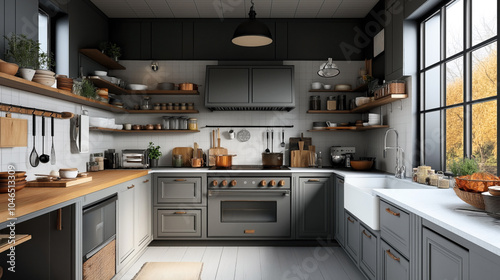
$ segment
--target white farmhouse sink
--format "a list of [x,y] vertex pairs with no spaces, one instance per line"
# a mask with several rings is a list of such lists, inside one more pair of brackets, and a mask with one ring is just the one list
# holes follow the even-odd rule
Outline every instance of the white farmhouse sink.
[[377,189],[435,189],[435,186],[429,186],[412,182],[406,179],[398,179],[394,177],[345,177],[344,194],[344,207],[350,212],[374,230],[379,230],[379,205],[380,201],[378,196],[372,194],[372,190]]

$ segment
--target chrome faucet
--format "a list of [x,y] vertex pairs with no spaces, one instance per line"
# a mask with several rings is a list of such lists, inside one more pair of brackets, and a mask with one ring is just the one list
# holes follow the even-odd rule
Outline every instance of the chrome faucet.
[[[393,128],[391,128],[386,131],[384,139],[384,145],[383,156],[385,159],[386,155],[386,151],[389,150],[396,150],[396,159],[395,176],[396,178],[400,178],[404,179],[405,177],[406,169],[404,165],[404,151],[399,145],[399,136],[397,130]],[[387,146],[387,138],[390,131],[394,132],[396,136],[396,145],[394,146]]]

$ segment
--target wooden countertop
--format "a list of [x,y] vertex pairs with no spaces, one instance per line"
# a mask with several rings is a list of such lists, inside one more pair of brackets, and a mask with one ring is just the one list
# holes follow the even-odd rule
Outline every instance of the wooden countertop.
[[20,217],[40,210],[61,203],[104,189],[130,180],[144,176],[149,174],[149,170],[107,170],[89,173],[93,178],[91,182],[65,188],[50,188],[26,187],[16,193],[15,200],[15,216],[10,216],[8,211],[9,197],[7,193],[0,194],[0,223],[6,222],[8,217]]

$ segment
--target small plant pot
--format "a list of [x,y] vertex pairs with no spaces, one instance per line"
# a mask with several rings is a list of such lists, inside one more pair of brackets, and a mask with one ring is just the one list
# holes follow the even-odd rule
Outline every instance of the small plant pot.
[[158,167],[158,163],[159,159],[150,159],[150,166],[151,168]]
[[21,68],[20,70],[19,68],[19,73],[22,78],[27,80],[31,82],[34,76],[36,71],[33,69],[25,68]]

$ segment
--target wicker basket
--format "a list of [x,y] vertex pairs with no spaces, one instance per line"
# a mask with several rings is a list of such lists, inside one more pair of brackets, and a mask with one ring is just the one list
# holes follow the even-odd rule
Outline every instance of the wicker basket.
[[488,187],[493,186],[500,185],[500,180],[480,180],[457,177],[455,178],[456,186],[459,188],[467,192],[468,190],[473,191],[479,193],[483,192],[488,191]]
[[457,196],[465,202],[473,206],[482,210],[486,209],[485,208],[484,200],[481,193],[463,191],[456,186],[453,188]]

